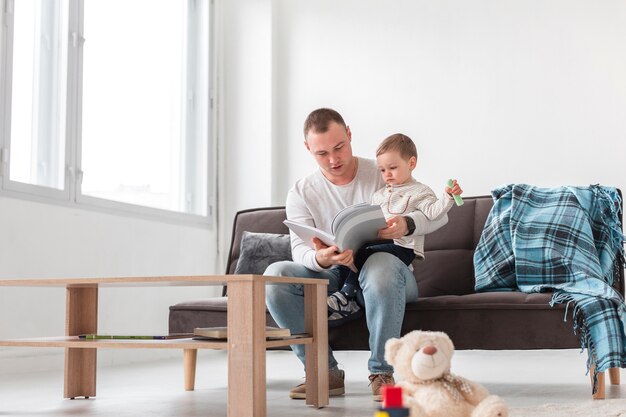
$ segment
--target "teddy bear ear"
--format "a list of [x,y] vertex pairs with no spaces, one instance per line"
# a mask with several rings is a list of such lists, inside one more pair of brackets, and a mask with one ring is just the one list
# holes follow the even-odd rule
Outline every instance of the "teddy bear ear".
[[385,359],[390,365],[395,365],[395,361],[397,354],[403,343],[401,339],[395,338],[389,338],[385,344]]

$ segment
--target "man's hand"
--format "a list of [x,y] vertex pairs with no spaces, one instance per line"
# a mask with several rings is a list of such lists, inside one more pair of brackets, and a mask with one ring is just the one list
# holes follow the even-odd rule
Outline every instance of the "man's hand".
[[408,231],[406,220],[403,216],[394,216],[386,221],[387,225],[387,228],[379,230],[378,237],[382,239],[397,239],[402,237],[406,235]]
[[313,238],[313,243],[315,247],[316,253],[315,257],[318,264],[324,268],[327,268],[333,265],[344,265],[354,270],[353,259],[353,250],[346,250],[342,252],[338,252],[338,248],[335,246],[327,246],[322,241],[317,238]]

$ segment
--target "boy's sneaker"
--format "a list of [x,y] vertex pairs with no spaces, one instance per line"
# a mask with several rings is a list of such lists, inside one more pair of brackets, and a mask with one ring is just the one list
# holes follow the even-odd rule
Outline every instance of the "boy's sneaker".
[[335,327],[348,321],[353,320],[362,316],[363,311],[354,299],[349,300],[342,292],[338,291],[329,296],[327,299],[328,309],[329,310],[328,323],[329,327]]
[[[329,397],[340,396],[345,393],[345,387],[344,382],[345,378],[345,374],[343,370],[329,371]],[[306,399],[306,383],[302,383],[292,389],[289,393],[289,397],[292,399]]]
[[395,381],[392,374],[372,374],[367,378],[369,379],[372,392],[372,396],[373,400],[378,402],[382,401],[382,385],[395,385]]

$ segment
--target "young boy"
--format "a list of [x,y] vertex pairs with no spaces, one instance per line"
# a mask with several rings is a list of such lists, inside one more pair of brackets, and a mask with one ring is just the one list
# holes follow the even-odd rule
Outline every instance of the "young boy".
[[[379,146],[376,152],[376,161],[386,186],[374,193],[371,203],[380,205],[386,218],[392,217],[412,212],[416,210],[420,211],[430,220],[436,220],[450,210],[454,203],[452,195],[460,195],[462,190],[455,179],[452,188],[446,186],[444,195],[439,200],[429,187],[416,181],[411,175],[417,164],[417,151],[414,143],[408,136],[401,134],[394,134],[385,139]],[[354,265],[358,271],[369,257],[376,252],[385,252],[393,254],[409,266],[415,258],[424,259],[424,236],[411,236],[414,230],[409,221],[409,231],[407,235],[390,243],[383,242],[367,244],[358,250],[354,257]],[[342,288],[328,297],[327,301],[329,309],[329,326],[333,327],[362,315],[362,310],[355,300],[359,290],[358,273],[342,266],[346,279]]]

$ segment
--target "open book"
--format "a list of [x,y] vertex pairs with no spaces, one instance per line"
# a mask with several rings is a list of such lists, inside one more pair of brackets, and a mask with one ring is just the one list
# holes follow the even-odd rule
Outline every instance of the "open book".
[[348,249],[356,251],[366,243],[378,240],[377,234],[379,230],[387,227],[384,215],[379,205],[373,205],[366,203],[362,203],[346,207],[336,214],[332,222],[332,233],[328,233],[324,231],[311,226],[294,222],[286,219],[283,223],[286,225],[308,245],[313,248],[312,238],[318,237],[323,243],[329,246],[337,246],[341,252]]

